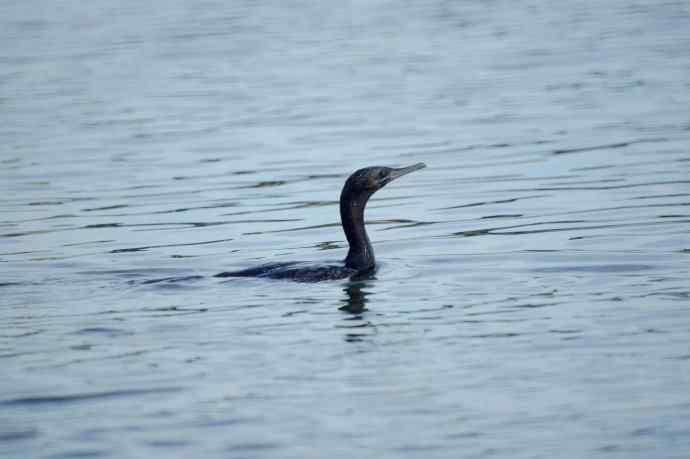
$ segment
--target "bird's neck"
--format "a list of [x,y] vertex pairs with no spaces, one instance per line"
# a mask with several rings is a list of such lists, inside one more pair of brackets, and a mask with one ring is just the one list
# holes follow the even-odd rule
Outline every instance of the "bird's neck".
[[349,251],[344,263],[347,267],[361,271],[369,270],[375,268],[375,261],[374,252],[367,234],[364,223],[364,208],[371,194],[352,193],[347,186],[343,188],[340,199],[340,212],[342,225],[349,244]]

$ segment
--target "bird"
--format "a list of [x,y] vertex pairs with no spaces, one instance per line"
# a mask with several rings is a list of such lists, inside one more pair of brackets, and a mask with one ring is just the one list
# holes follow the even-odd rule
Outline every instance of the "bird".
[[286,279],[299,282],[317,282],[350,278],[375,272],[376,268],[376,261],[373,248],[365,228],[364,217],[365,206],[372,195],[390,182],[410,173],[427,167],[424,163],[418,163],[407,167],[396,168],[376,166],[358,169],[348,177],[342,189],[339,200],[341,223],[349,245],[349,250],[343,264],[333,265],[315,265],[302,262],[283,262],[266,264],[238,271],[222,272],[213,276],[218,278],[237,277],[252,277],[276,279]]

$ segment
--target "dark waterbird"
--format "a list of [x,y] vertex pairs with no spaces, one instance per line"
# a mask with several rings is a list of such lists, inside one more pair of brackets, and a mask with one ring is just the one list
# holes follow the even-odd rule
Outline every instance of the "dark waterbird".
[[376,264],[373,248],[366,232],[364,221],[364,211],[366,203],[373,194],[390,182],[402,176],[425,167],[425,163],[418,163],[411,166],[402,168],[376,167],[370,167],[357,170],[346,180],[340,196],[340,212],[342,225],[349,244],[349,251],[343,265],[305,265],[299,262],[288,262],[268,264],[239,271],[218,273],[215,277],[262,277],[280,279],[287,279],[303,282],[315,282],[340,279],[375,272]]

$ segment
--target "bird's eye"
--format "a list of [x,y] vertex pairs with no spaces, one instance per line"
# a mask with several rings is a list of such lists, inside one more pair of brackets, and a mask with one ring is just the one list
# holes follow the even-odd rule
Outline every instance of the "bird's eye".
[[384,170],[380,170],[378,174],[378,178],[382,179],[383,178],[387,175],[385,171]]

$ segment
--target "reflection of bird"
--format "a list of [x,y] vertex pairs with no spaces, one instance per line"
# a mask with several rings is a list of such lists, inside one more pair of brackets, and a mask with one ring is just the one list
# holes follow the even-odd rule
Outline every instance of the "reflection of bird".
[[338,309],[349,314],[344,319],[345,322],[337,327],[346,330],[344,337],[345,341],[352,343],[360,342],[377,333],[377,328],[373,323],[365,319],[366,305],[369,301],[367,297],[372,293],[363,289],[371,285],[372,276],[363,277],[355,276],[359,280],[352,280],[346,284],[344,290],[348,298],[342,302],[346,303]]
[[409,173],[427,167],[422,162],[405,168],[370,167],[357,170],[346,181],[340,196],[340,211],[342,225],[349,244],[349,251],[343,265],[306,265],[296,262],[287,262],[263,265],[257,267],[239,271],[218,273],[215,277],[264,277],[282,279],[287,279],[303,282],[316,282],[326,280],[342,279],[357,274],[372,272],[376,266],[373,249],[365,229],[364,220],[364,209],[369,198],[377,191],[393,180]]
[[368,301],[367,297],[370,293],[361,289],[367,285],[366,280],[361,281],[349,282],[344,290],[347,295],[347,299],[343,302],[346,303],[338,309],[352,314],[360,314],[367,310],[365,306]]

